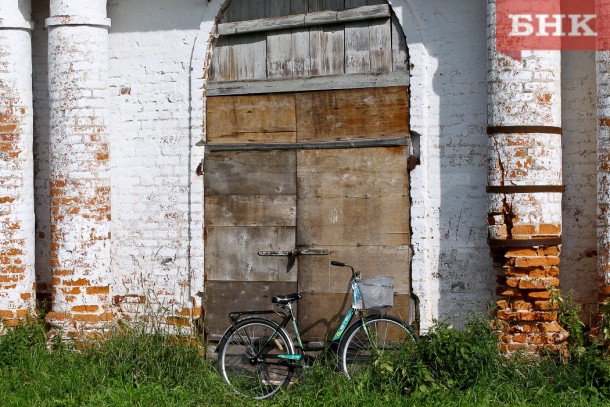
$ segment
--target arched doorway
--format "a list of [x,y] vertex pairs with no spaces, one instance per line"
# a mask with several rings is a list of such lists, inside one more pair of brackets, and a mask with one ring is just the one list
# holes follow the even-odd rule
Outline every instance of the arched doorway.
[[[410,295],[409,266],[410,260],[408,152],[409,146],[409,75],[405,37],[387,2],[378,0],[306,1],[232,0],[219,26],[207,87],[206,148],[204,163],[206,313],[205,328],[211,340],[224,332],[228,311],[270,308],[270,296],[298,291],[305,293],[298,305],[299,326],[306,341],[319,341],[340,322],[337,316],[349,306],[347,274],[329,265],[332,259],[353,264],[366,275],[392,275],[395,279],[395,313],[407,320]],[[276,256],[259,256],[260,251]]]

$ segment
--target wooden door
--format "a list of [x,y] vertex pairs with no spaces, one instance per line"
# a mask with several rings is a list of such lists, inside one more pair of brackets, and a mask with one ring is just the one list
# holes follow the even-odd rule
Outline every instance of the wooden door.
[[[340,312],[350,306],[347,271],[329,265],[332,259],[354,264],[365,276],[390,275],[395,278],[395,305],[393,312],[408,320],[410,243],[407,159],[409,144],[408,97],[409,72],[405,37],[386,0],[336,0],[322,1],[232,0],[218,27],[206,91],[207,99],[205,171],[205,329],[213,340],[226,328],[228,312],[240,309],[271,309],[271,295],[300,291],[304,294],[298,306],[299,325],[306,341],[322,340],[337,325]],[[301,255],[296,259],[258,256],[259,251],[289,251],[308,249],[331,250],[331,255]]]

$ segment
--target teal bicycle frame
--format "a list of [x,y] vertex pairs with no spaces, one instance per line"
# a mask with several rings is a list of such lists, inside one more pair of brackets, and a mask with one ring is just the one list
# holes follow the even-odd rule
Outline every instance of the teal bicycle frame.
[[[353,294],[352,305],[344,317],[331,342],[337,342],[340,340],[351,321],[357,310],[360,310],[362,302],[360,290],[357,283],[360,277],[356,277],[352,280],[351,285]],[[277,358],[294,361],[301,361],[303,357],[303,345],[297,325],[297,320],[293,313],[291,304],[285,305],[288,309],[297,341],[297,345],[302,352],[298,354],[281,354],[277,355]],[[368,331],[365,323],[363,324],[364,332],[368,337]]]

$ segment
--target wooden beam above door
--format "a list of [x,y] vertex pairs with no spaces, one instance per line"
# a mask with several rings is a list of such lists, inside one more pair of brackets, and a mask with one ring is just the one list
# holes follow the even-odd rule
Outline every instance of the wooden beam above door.
[[291,15],[279,17],[263,18],[244,21],[231,22],[218,24],[218,35],[231,35],[297,28],[349,22],[367,20],[382,18],[389,18],[391,14],[388,4],[382,5],[365,6],[344,10],[330,10]]

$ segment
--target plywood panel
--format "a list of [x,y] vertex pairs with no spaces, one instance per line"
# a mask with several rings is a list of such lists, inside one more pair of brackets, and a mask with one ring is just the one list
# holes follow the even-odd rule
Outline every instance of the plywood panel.
[[206,250],[205,273],[208,279],[227,281],[297,281],[297,268],[296,264],[288,270],[288,257],[258,256],[258,251],[292,250],[295,246],[295,227],[205,227]]
[[297,152],[297,180],[299,197],[305,198],[320,197],[374,197],[403,196],[408,192],[407,147],[386,147],[384,148],[363,148],[347,150],[306,150]]
[[299,256],[299,271],[298,276],[299,288],[305,291],[320,292],[349,292],[349,281],[351,274],[349,269],[330,265],[330,260],[336,260],[350,264],[360,271],[363,278],[384,275],[394,277],[394,292],[406,294],[410,292],[410,286],[409,273],[411,252],[409,246],[324,246],[323,248],[331,251],[330,256]]
[[408,135],[408,99],[406,87],[389,87],[382,88],[357,89],[300,93],[296,95],[297,125],[297,141],[316,141],[373,138],[403,137]]
[[209,97],[207,101],[207,127],[206,131],[208,144],[231,143],[294,142],[296,129],[295,100],[294,94],[273,94],[267,95],[219,96]]
[[[351,305],[352,299],[351,294],[345,293],[315,293],[303,292],[303,297],[299,302],[298,319],[299,329],[304,341],[314,341],[329,340],[333,337],[341,322],[343,317]],[[397,316],[408,322],[408,314],[410,298],[408,294],[394,294],[394,307],[384,310],[391,315]],[[377,313],[373,310],[371,314]]]
[[205,195],[294,195],[296,191],[296,153],[292,151],[256,151],[254,152],[216,152],[207,154],[204,160],[205,183],[204,187]]
[[292,195],[222,195],[218,196],[210,196],[205,201],[205,222],[207,226],[296,226],[296,196]]
[[409,227],[408,196],[403,197],[361,198],[309,198],[299,199],[297,214],[299,228],[296,242],[300,245],[324,246],[329,245],[405,245],[409,243]]
[[235,311],[268,310],[272,310],[276,307],[271,303],[271,298],[276,295],[283,295],[297,292],[296,282],[263,282],[221,281],[207,280],[205,288],[205,319],[204,328],[210,340],[219,340],[221,336],[230,325],[228,314]]

